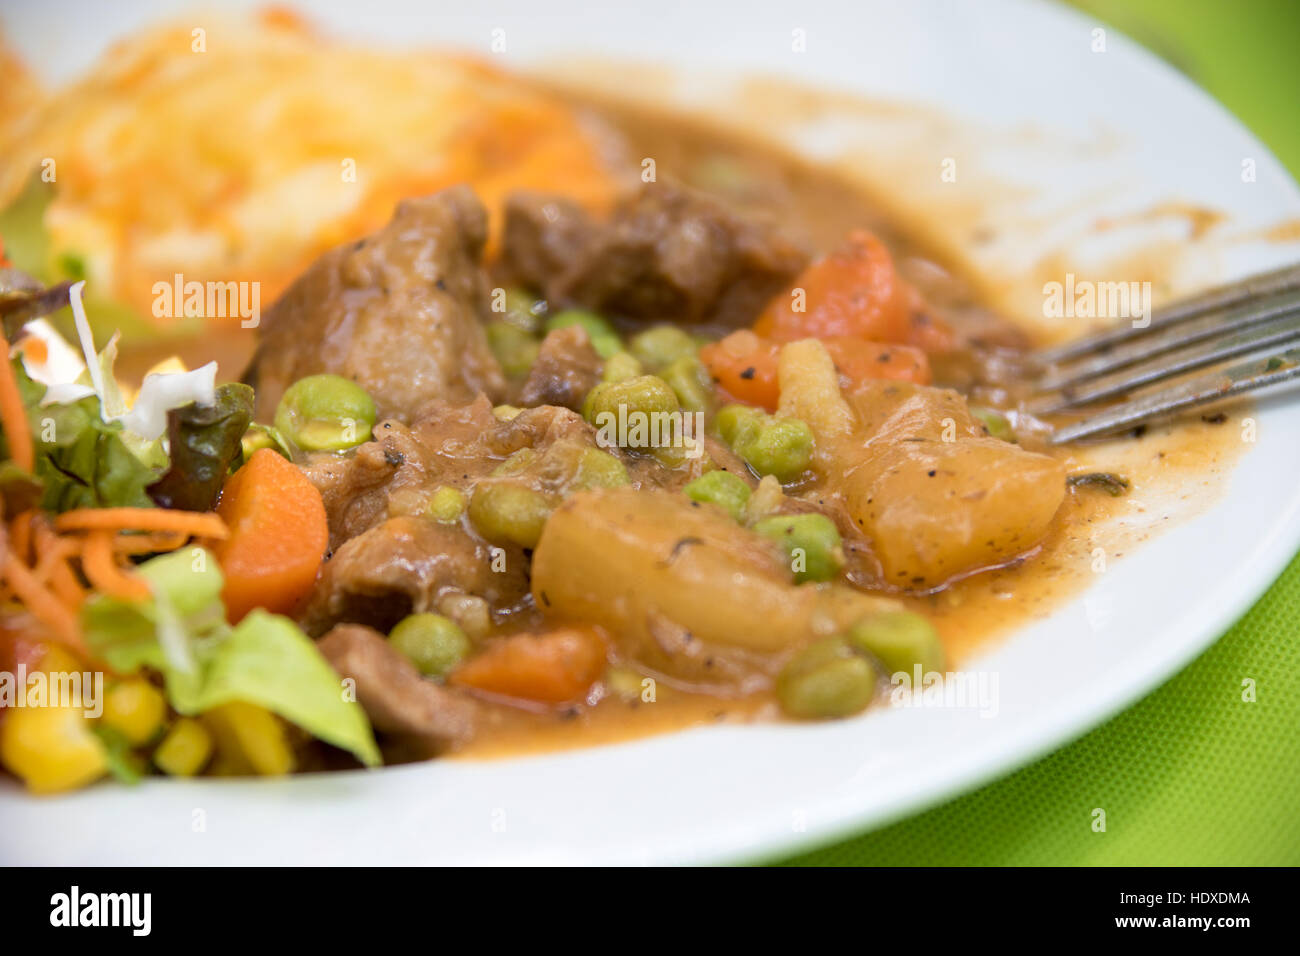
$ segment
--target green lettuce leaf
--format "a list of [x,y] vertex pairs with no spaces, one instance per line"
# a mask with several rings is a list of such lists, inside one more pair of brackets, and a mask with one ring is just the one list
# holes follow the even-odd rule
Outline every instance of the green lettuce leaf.
[[153,507],[145,489],[157,479],[156,471],[146,466],[127,444],[120,423],[102,421],[99,397],[89,396],[72,403],[40,406],[46,387],[30,379],[18,357],[12,363],[24,406],[27,410],[36,452],[34,476],[42,485],[41,508],[58,512],[84,507]]
[[117,671],[130,674],[145,666],[163,673],[168,699],[178,712],[192,716],[236,699],[262,706],[327,742],[350,752],[366,765],[379,765],[381,758],[365,714],[359,704],[343,697],[341,680],[310,639],[290,619],[256,610],[233,629],[226,623],[220,595],[223,579],[216,559],[204,549],[195,546],[155,558],[140,565],[138,571],[151,585],[155,599],[133,603],[100,595],[88,600],[83,610],[83,630],[90,650]]
[[147,490],[153,500],[162,507],[206,512],[214,506],[230,466],[242,453],[242,439],[251,421],[253,412],[253,389],[244,384],[227,384],[217,387],[215,401],[210,407],[192,403],[167,413],[171,468]]
[[365,713],[357,702],[344,699],[341,679],[305,634],[291,619],[255,609],[204,657],[198,675],[168,674],[167,687],[174,707],[182,713],[195,714],[235,700],[258,704],[310,732],[313,736],[350,752],[369,767],[382,762]]

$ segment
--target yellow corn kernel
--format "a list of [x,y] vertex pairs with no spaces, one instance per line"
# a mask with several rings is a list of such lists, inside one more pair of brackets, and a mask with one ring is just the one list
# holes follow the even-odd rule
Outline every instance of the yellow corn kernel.
[[202,717],[204,725],[212,735],[216,750],[215,770],[219,768],[224,773],[270,775],[288,774],[293,770],[295,761],[284,723],[271,712],[259,706],[239,701],[233,701],[206,712]]
[[106,749],[92,731],[90,722],[79,706],[14,707],[0,726],[0,762],[23,781],[33,793],[51,793],[74,789],[89,784],[107,771]]
[[61,645],[51,643],[45,645],[45,650],[36,669],[48,674],[74,673],[85,671],[85,665],[76,657]]
[[101,717],[102,723],[121,733],[132,746],[140,746],[152,740],[161,728],[166,714],[166,705],[163,693],[150,682],[142,678],[130,678],[115,684],[107,693]]
[[207,762],[213,751],[213,740],[207,729],[197,720],[189,718],[179,718],[153,752],[153,762],[164,772],[173,776],[191,776],[199,772]]

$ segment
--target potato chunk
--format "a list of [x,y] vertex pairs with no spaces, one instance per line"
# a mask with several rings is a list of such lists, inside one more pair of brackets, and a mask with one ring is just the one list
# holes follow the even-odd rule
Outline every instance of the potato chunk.
[[896,607],[895,603],[839,586],[795,585],[789,564],[777,546],[735,523],[719,510],[699,506],[680,494],[624,488],[579,493],[552,513],[533,557],[533,595],[539,609],[561,620],[599,624],[614,636],[618,656],[697,689],[750,690],[766,686],[790,651],[819,636],[834,633],[879,610]]
[[1058,460],[986,436],[956,392],[907,384],[879,382],[850,400],[863,429],[837,449],[843,465],[839,482],[851,515],[871,540],[888,583],[911,589],[933,589],[962,574],[1005,563],[1039,545],[1065,495],[1065,468]]

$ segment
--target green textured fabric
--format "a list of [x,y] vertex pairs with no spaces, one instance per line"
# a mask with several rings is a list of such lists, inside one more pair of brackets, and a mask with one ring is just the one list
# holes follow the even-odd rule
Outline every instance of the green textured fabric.
[[[1169,682],[1129,710],[1070,745],[996,783],[887,828],[784,862],[816,865],[1300,865],[1300,560],[1298,556],[1257,605],[1210,649]],[[1121,0],[1078,0],[1076,6],[1119,28],[1179,66],[1232,109],[1300,176],[1300,128],[1294,121],[1300,72],[1292,41],[1300,31],[1300,5],[1290,0]],[[1106,810],[1106,832],[1092,832],[1092,809]],[[1246,679],[1254,681],[1255,702],[1242,699]]]

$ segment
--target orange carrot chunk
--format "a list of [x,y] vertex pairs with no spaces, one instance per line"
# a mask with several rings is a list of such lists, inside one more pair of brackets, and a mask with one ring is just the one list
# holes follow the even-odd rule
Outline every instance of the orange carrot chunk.
[[297,467],[270,449],[259,450],[224,485],[217,511],[229,529],[228,537],[214,546],[225,578],[222,595],[231,622],[237,622],[253,609],[260,607],[276,613],[291,613],[310,591],[329,541],[327,521],[322,495]]
[[699,352],[700,358],[709,373],[728,398],[773,411],[777,408],[779,393],[777,374],[779,344],[760,337],[752,332],[744,330],[733,333],[720,341],[702,347]]
[[890,253],[881,241],[865,231],[853,231],[841,248],[808,266],[795,280],[791,289],[771,301],[753,328],[761,336],[783,342],[810,337],[822,338],[848,336],[880,342],[907,343],[909,336],[908,296],[906,285],[896,272]]
[[927,385],[933,380],[927,355],[919,349],[908,345],[888,344],[847,337],[837,337],[822,340],[840,376],[842,389],[849,392],[862,383],[874,379],[895,379]]
[[597,631],[583,628],[562,628],[541,635],[519,634],[493,640],[479,653],[462,663],[450,676],[451,683],[506,697],[557,705],[581,701],[603,673],[606,661],[605,644]]

